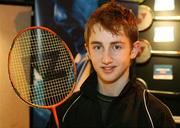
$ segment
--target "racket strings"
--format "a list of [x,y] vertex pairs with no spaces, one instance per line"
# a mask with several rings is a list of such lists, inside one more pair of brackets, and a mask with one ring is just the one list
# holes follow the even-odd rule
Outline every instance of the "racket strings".
[[[71,89],[71,87],[68,88],[66,87],[63,88],[63,86],[59,87],[59,85],[61,85],[64,83],[55,82],[55,79],[53,83],[53,85],[51,81],[50,85],[51,83],[51,86],[54,86],[52,87],[44,87],[45,85],[50,83],[48,83],[38,83],[38,87],[39,85],[38,89],[37,86],[35,87],[36,89],[31,88],[31,90],[29,90],[30,94],[27,94],[27,91],[22,91],[22,95],[28,95],[28,97],[32,98],[27,100],[29,100],[33,101],[32,102],[41,104],[42,101],[46,99],[53,98],[51,97],[59,96],[57,101],[56,102],[60,101],[66,97],[68,93],[66,92],[69,92]],[[73,81],[75,80],[71,80],[69,81],[64,82],[66,83],[71,81],[73,85]],[[43,92],[46,91],[46,93]],[[32,86],[34,86],[33,84]]]
[[[56,80],[50,81],[43,83],[43,81],[38,82],[34,84],[28,85],[31,87],[27,88],[18,88],[20,89],[17,89],[21,91],[21,95],[27,95],[25,96],[32,98],[27,100],[30,100],[28,101],[32,100],[34,103],[34,101],[38,101],[38,100],[40,101],[46,98],[42,98],[42,96],[47,98],[47,99],[52,96],[56,96],[60,95],[61,96],[60,100],[61,100],[65,97],[66,97],[68,93],[71,89],[71,85],[68,89],[67,87],[64,88],[62,87],[67,85],[67,83],[72,84],[73,84],[74,80],[75,79],[69,79],[65,81],[63,80]],[[51,87],[49,86],[44,86],[46,85],[50,85],[51,83]],[[73,74],[69,75],[72,76],[73,76]],[[20,82],[24,83],[23,81]],[[46,93],[43,92],[46,91]],[[70,72],[72,72],[71,70]]]
[[[22,96],[23,95],[27,95],[30,99],[26,99],[28,100],[35,103],[41,104],[41,100],[42,102],[43,100],[51,98],[55,96],[59,96],[59,97],[57,102],[62,100],[63,99],[67,96],[67,91],[68,93],[71,89],[71,87],[67,88],[68,87],[62,88],[64,87],[60,87],[58,86],[63,84],[64,83],[54,82],[53,81],[53,85],[51,82],[51,86],[54,86],[50,88],[51,87],[45,87],[44,88],[45,84],[49,84],[47,83],[38,83],[38,84],[34,89],[33,86],[35,85],[30,85],[32,86],[29,91],[25,90],[26,91],[21,91]],[[46,93],[43,92],[46,91]],[[39,86],[38,88],[36,87]],[[73,81],[72,82],[73,84]],[[30,93],[27,93],[28,92]]]
[[57,103],[64,99],[70,92],[75,81],[74,74],[74,65],[72,64],[72,60],[67,50],[62,42],[59,38],[48,31],[43,31],[39,29],[32,31],[33,30],[27,31],[22,34],[15,40],[16,42],[12,52],[12,64],[9,66],[12,66],[12,73],[15,78],[13,78],[17,86],[15,87],[21,97],[31,103],[39,106],[49,106]]
[[[25,54],[26,55],[30,55],[28,54],[34,55],[32,54],[40,53],[44,51],[49,51],[47,52],[54,51],[56,49],[57,49],[61,46],[57,43],[50,43],[54,46],[52,47],[51,48],[49,44],[47,45],[45,44],[52,42],[59,42],[59,39],[53,35],[51,35],[48,33],[46,33],[38,35],[32,35],[32,34],[28,32],[29,33],[24,33],[15,41],[19,43],[16,44],[16,50],[19,51],[23,51],[21,52]],[[36,43],[37,41],[38,43],[38,44]],[[61,47],[63,47],[62,44]],[[36,53],[34,53],[35,50]],[[48,43],[45,43],[46,42]]]

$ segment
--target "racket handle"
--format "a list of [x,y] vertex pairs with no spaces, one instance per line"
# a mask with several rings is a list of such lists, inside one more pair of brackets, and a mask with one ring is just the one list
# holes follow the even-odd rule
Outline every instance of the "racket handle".
[[52,111],[53,115],[55,120],[55,122],[57,126],[57,128],[60,128],[59,121],[57,115],[55,106],[54,108],[53,106]]

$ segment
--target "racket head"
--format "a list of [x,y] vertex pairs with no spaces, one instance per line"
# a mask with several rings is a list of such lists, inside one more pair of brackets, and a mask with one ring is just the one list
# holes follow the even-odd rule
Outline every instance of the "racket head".
[[151,58],[151,54],[152,48],[148,40],[144,39],[140,39],[142,40],[139,40],[140,44],[140,52],[138,56],[136,58],[136,63],[141,64],[145,63]]
[[45,108],[53,108],[63,103],[72,94],[76,84],[76,68],[73,57],[69,49],[64,41],[54,32],[48,28],[39,26],[33,26],[20,31],[16,36],[13,41],[12,45],[9,52],[8,61],[8,67],[9,77],[13,87],[17,95],[24,101],[30,105],[34,107]]

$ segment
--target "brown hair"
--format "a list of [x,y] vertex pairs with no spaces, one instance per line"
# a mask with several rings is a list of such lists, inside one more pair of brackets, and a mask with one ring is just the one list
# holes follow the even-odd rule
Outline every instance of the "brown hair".
[[124,30],[125,34],[129,37],[131,43],[133,43],[138,40],[138,30],[137,25],[136,18],[133,12],[130,10],[121,5],[116,2],[109,2],[105,4],[104,4],[100,7],[92,14],[87,22],[85,29],[84,38],[85,36],[85,42],[87,43],[89,42],[89,38],[93,30],[93,26],[96,24],[100,24],[103,28],[109,31],[113,34],[118,34],[120,30]]

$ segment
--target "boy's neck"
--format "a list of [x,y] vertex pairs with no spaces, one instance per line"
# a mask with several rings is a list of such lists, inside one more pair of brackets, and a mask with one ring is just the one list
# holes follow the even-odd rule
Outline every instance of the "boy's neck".
[[119,95],[128,82],[129,80],[129,72],[124,73],[126,74],[122,74],[124,75],[119,78],[119,79],[112,83],[106,83],[102,81],[102,80],[98,78],[98,89],[99,93],[100,93],[107,96],[119,96]]

